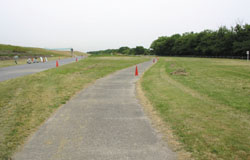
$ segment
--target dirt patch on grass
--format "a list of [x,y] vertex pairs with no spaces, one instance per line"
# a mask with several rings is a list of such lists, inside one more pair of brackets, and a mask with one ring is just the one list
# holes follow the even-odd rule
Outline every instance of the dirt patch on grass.
[[94,64],[92,65],[91,65],[87,67],[82,69],[82,71],[84,71],[94,68],[98,66],[98,64]]
[[150,119],[153,126],[158,132],[162,134],[163,138],[163,140],[167,142],[168,146],[174,151],[177,153],[177,159],[180,160],[185,160],[187,159],[192,160],[191,153],[188,152],[184,150],[180,142],[178,142],[177,138],[173,133],[173,131],[165,121],[161,118],[159,114],[155,109],[150,102],[146,97],[144,94],[141,84],[142,79],[141,79],[137,82],[136,87],[136,91],[137,97],[142,105],[145,112]]
[[175,67],[175,64],[171,64],[170,67],[173,68]]
[[172,75],[177,75],[186,76],[189,74],[184,70],[186,69],[177,69],[176,71],[169,73]]
[[171,59],[165,59],[165,62],[172,62]]

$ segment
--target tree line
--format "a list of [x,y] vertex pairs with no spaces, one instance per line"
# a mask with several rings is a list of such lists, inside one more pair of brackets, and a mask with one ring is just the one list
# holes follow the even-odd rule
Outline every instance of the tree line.
[[217,30],[213,31],[214,30],[205,30],[201,32],[197,33],[191,32],[185,33],[181,35],[179,34],[175,34],[169,37],[168,36],[160,37],[152,43],[150,47],[152,52],[156,55],[169,56],[195,56],[228,57],[239,57],[246,56],[246,51],[250,49],[250,25],[246,24],[242,25],[237,24],[236,26],[229,29],[226,27],[221,27]]
[[147,49],[142,46],[137,46],[134,48],[130,48],[126,46],[122,47],[118,48],[120,49],[109,49],[105,50],[93,51],[87,53],[92,54],[117,54],[132,55],[149,55],[150,53],[149,49]]
[[182,34],[175,34],[171,36],[164,36],[160,37],[154,41],[152,43],[149,49],[147,49],[142,46],[138,46],[134,48],[130,48],[126,46],[118,49],[110,49],[97,51],[87,52],[93,54],[117,54],[115,53],[130,55],[147,55],[152,54],[162,56],[193,56],[216,57],[235,57],[239,58],[247,55],[245,51],[250,50],[250,24],[241,25],[237,24],[237,25],[229,29],[225,26],[221,27],[217,30],[205,30],[198,33],[189,32]]

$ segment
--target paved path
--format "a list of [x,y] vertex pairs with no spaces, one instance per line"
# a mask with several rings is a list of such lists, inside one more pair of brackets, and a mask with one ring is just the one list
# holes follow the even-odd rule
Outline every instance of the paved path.
[[[85,89],[77,95],[70,101],[57,110],[57,111],[28,141],[21,152],[15,153],[14,160],[102,160],[169,160],[176,159],[176,155],[169,149],[152,127],[148,119],[144,114],[143,110],[135,96],[135,83],[139,78],[134,76],[134,71],[135,67],[131,67],[117,72],[104,78],[97,80],[95,84]],[[140,74],[145,69],[151,66],[152,62],[147,62],[137,66]]]
[[[43,63],[39,63],[29,64],[19,65],[7,67],[0,68],[0,82],[3,81],[14,78],[26,75],[31,74],[38,72],[39,72],[52,68],[56,67],[56,61],[48,61],[50,62]],[[59,60],[59,66],[66,64],[71,63],[76,61],[76,58],[65,58],[67,59],[63,59]],[[79,60],[82,57],[78,57]]]

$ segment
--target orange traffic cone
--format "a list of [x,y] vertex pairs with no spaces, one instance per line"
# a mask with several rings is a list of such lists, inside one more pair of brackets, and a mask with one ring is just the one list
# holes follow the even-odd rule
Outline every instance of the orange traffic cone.
[[136,64],[135,75],[136,76],[140,75],[138,73],[138,69]]
[[58,67],[59,66],[58,59],[56,62],[56,67]]

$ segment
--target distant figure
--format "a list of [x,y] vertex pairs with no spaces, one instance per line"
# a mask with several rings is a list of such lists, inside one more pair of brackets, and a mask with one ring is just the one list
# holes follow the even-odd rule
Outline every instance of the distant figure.
[[73,58],[73,48],[69,49],[71,50],[71,55]]
[[41,57],[40,56],[40,61],[43,62],[43,58]]
[[31,64],[32,62],[30,58],[27,59],[27,64]]
[[16,56],[18,55],[14,56],[15,63],[17,64],[18,56]]
[[46,56],[45,58],[45,62],[48,62],[48,60]]
[[33,63],[37,63],[37,57],[35,57]]

